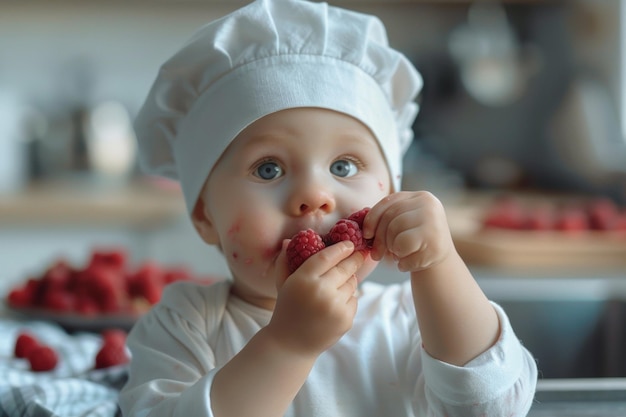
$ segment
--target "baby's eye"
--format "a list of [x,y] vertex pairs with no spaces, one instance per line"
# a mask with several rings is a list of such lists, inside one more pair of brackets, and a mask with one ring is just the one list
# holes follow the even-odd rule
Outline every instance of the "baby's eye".
[[281,176],[283,172],[281,167],[277,163],[270,161],[261,163],[254,172],[254,175],[262,179],[267,180],[271,180]]
[[358,168],[356,164],[352,161],[348,159],[341,159],[332,163],[330,169],[331,173],[339,177],[350,177],[354,175],[358,172]]

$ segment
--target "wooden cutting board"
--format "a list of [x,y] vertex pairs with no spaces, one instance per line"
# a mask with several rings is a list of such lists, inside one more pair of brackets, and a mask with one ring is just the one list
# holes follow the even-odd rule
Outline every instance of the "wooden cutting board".
[[465,199],[455,204],[446,207],[448,218],[457,250],[468,264],[489,267],[508,268],[584,270],[620,270],[626,272],[626,232],[584,231],[580,232],[508,230],[504,229],[482,229],[482,217],[491,200],[485,197]]
[[454,234],[454,241],[458,252],[468,264],[500,267],[557,268],[614,269],[622,267],[626,273],[626,236],[599,232],[587,232],[576,235],[566,236],[557,232],[522,232],[503,230],[487,230],[469,234]]

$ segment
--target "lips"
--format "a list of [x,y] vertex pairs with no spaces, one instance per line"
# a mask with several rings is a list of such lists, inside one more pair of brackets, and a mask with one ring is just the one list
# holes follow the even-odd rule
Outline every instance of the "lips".
[[295,222],[289,230],[286,238],[290,239],[297,233],[302,230],[313,229],[317,234],[323,235],[327,233],[336,222],[339,218],[335,219],[321,218],[309,218],[305,219],[301,219]]

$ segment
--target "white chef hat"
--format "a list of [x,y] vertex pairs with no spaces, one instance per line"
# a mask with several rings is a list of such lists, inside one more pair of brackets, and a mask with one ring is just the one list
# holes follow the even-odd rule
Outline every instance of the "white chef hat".
[[403,156],[413,137],[412,125],[418,110],[415,98],[422,86],[422,78],[404,55],[389,47],[384,26],[378,18],[320,3],[301,0],[258,0],[200,28],[181,50],[163,64],[135,123],[141,166],[146,172],[180,180],[188,211],[192,211],[206,178],[225,149],[242,130],[259,118],[284,109],[302,107],[326,108],[347,114],[361,121],[373,132],[384,154],[395,190],[400,190]]

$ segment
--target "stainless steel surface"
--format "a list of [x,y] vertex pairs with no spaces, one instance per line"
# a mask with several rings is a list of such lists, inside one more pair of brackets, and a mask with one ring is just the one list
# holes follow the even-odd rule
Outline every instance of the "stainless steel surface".
[[488,296],[504,308],[518,337],[536,358],[541,377],[545,379],[560,378],[595,378],[626,377],[626,279],[521,279],[481,280],[481,285]]
[[539,381],[537,392],[533,406],[527,417],[626,417],[626,379],[620,378],[602,378],[600,379],[578,379],[574,380],[568,379],[543,380]]

